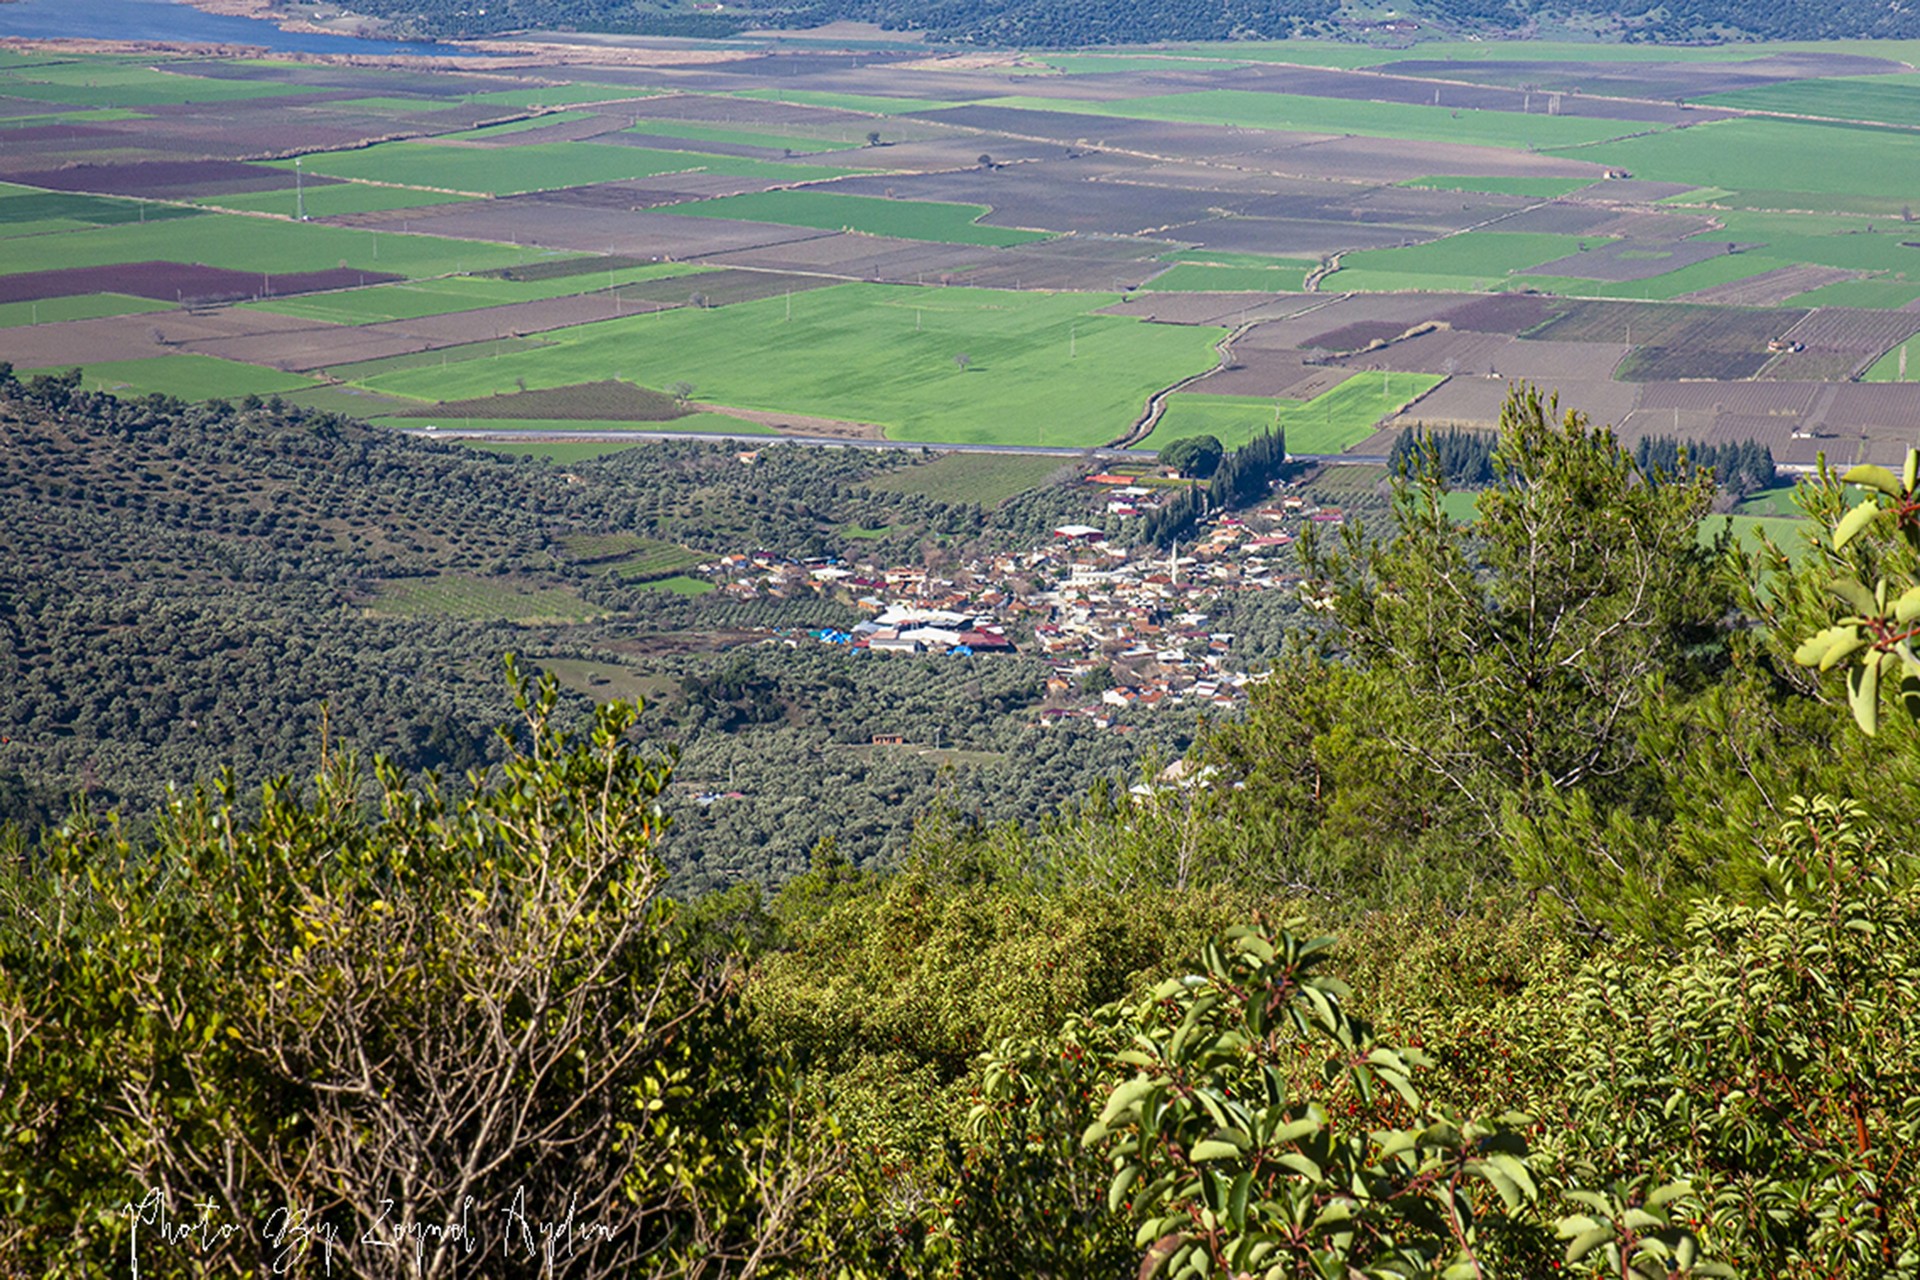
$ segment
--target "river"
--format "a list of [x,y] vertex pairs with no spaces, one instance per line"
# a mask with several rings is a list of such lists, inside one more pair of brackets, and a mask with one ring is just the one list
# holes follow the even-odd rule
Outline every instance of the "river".
[[374,55],[473,55],[471,51],[442,44],[370,40],[344,36],[284,31],[270,21],[206,13],[174,0],[18,0],[0,4],[0,37],[114,39],[257,45],[278,53],[329,53]]

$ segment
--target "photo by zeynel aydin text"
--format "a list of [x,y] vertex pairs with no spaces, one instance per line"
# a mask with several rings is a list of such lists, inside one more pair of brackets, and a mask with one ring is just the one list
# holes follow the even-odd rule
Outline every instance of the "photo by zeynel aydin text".
[[0,0],[0,1280],[1554,1280],[1920,1280],[1920,9],[1897,3],[1369,0]]

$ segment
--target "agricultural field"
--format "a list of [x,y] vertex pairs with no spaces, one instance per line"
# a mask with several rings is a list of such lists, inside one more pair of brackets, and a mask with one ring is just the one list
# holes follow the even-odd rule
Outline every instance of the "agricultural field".
[[1199,327],[1150,325],[1098,313],[1113,297],[850,284],[799,295],[711,309],[681,309],[565,330],[537,350],[348,379],[375,391],[422,400],[465,399],[525,388],[557,387],[612,374],[655,387],[690,382],[697,403],[746,409],[776,410],[885,426],[889,438],[934,442],[1094,446],[1124,435],[1153,392],[1214,365],[1217,331]]
[[928,201],[903,201],[811,190],[783,190],[731,196],[671,208],[673,214],[850,231],[906,239],[1004,247],[1047,238],[1047,233],[985,226],[978,223],[990,208]]
[[271,276],[343,268],[378,275],[422,277],[495,269],[550,256],[537,249],[369,229],[357,229],[252,216],[209,214],[197,218],[98,226],[59,234],[58,244],[48,245],[39,236],[0,240],[0,275],[62,267],[104,267],[157,261],[195,263],[263,275],[271,288]]
[[1226,448],[1237,448],[1267,431],[1282,427],[1281,413],[1301,409],[1305,402],[1255,397],[1176,393],[1168,397],[1167,407],[1148,439],[1148,445],[1161,448],[1177,439],[1206,435],[1215,436]]
[[794,151],[798,153],[854,149],[865,144],[848,139],[832,139],[773,129],[753,129],[683,120],[640,118],[626,131],[644,136]]
[[[118,362],[91,363],[83,367],[82,387],[126,397],[161,394],[191,401],[284,393],[316,385],[312,379],[203,355],[181,354]],[[22,372],[58,372],[57,368]]]
[[1411,188],[1519,196],[1548,200],[1568,195],[1591,186],[1590,182],[1580,179],[1479,176],[1432,176],[1407,182],[1401,185]]
[[866,487],[877,492],[918,494],[938,502],[953,504],[977,504],[985,508],[997,507],[1021,493],[1038,487],[1063,470],[1065,459],[1012,454],[943,453],[936,460],[889,472],[864,482]]
[[[249,303],[247,308],[330,323],[358,325],[413,319],[606,290],[618,294],[622,286],[701,273],[707,269],[687,264],[652,264],[643,266],[611,267],[607,271],[523,280],[491,275],[462,275]],[[636,295],[633,302],[649,301]]]
[[1920,125],[1920,85],[1912,75],[1882,75],[1787,82],[1708,95],[1700,101],[1717,105],[1794,116],[1810,116],[1845,121],[1913,126]]
[[560,189],[690,171],[748,177],[777,176],[798,182],[846,175],[847,171],[808,165],[787,165],[686,151],[662,150],[589,142],[559,142],[488,148],[421,142],[396,142],[354,151],[308,156],[301,163],[306,171],[338,178],[478,196],[499,196]]
[[1054,111],[1128,119],[1317,134],[1365,136],[1521,149],[1588,146],[1640,131],[1630,122],[1488,110],[1456,110],[1448,107],[1234,90],[1202,90],[1193,92],[1099,102],[1017,96],[992,99],[978,105],[1036,111]]
[[298,190],[291,189],[196,197],[196,203],[220,210],[296,217],[302,212],[309,218],[327,218],[460,203],[477,198],[471,195],[365,182],[331,182],[324,184],[308,184]]
[[1215,436],[1232,449],[1275,427],[1284,431],[1289,454],[1333,454],[1346,451],[1376,432],[1379,424],[1446,380],[1442,375],[1384,372],[1355,374],[1328,391],[1307,401],[1182,393],[1169,396],[1167,410],[1147,440],[1149,447],[1162,447],[1174,439],[1205,434]]
[[105,293],[53,297],[42,301],[0,303],[0,328],[144,313],[170,309],[171,304],[152,299]]
[[1142,286],[1151,291],[1191,292],[1288,292],[1300,290],[1311,267],[1301,263],[1285,267],[1259,267],[1216,265],[1201,262],[1179,262]]
[[[1487,426],[1510,380],[1532,380],[1634,433],[1764,439],[1783,461],[1817,449],[1892,452],[1920,426],[1920,398],[1898,384],[1909,307],[1920,304],[1920,43],[1671,47],[1431,40],[1400,48],[1293,40],[1037,54],[1003,67],[760,45],[734,62],[599,66],[583,47],[575,65],[397,68],[164,54],[0,59],[0,358],[26,370],[85,366],[88,385],[199,398],[281,394],[398,429],[493,429],[561,438],[475,442],[504,453],[579,459],[628,443],[580,438],[636,425],[749,439],[780,433],[1074,449],[1129,438],[1156,397],[1168,397],[1146,447],[1201,432],[1238,444],[1279,419],[1295,452],[1379,451],[1378,424],[1423,420]],[[874,482],[984,507],[1047,481],[1056,459],[946,454]]]
[[532,585],[509,578],[485,578],[456,574],[444,574],[432,577],[395,579],[380,583],[366,607],[371,614],[396,617],[445,618],[474,621],[501,620],[533,625],[587,621],[601,612],[568,588]]
[[1578,149],[1579,157],[1630,170],[1635,178],[1720,188],[1725,194],[1723,202],[1743,208],[1828,208],[1848,212],[1896,214],[1920,189],[1920,133],[1905,130],[1829,125],[1765,117],[1714,121]]

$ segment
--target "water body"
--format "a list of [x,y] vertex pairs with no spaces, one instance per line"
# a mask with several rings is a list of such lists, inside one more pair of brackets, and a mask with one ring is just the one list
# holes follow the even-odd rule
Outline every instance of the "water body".
[[242,44],[262,47],[277,53],[330,53],[372,55],[471,55],[470,51],[431,42],[400,42],[284,31],[270,21],[206,13],[174,0],[17,0],[0,4],[0,35],[30,38],[92,38]]

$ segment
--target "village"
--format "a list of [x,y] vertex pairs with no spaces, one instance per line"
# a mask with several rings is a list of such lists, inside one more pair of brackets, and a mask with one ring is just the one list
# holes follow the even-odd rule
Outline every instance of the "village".
[[[1092,524],[1062,524],[1046,544],[993,555],[937,570],[911,565],[887,566],[835,556],[797,560],[763,552],[728,554],[696,570],[723,594],[738,600],[818,596],[842,601],[866,616],[848,629],[822,628],[791,638],[858,652],[965,656],[1019,653],[1042,658],[1051,666],[1040,724],[1090,720],[1096,727],[1123,727],[1128,713],[1171,707],[1231,709],[1243,703],[1250,685],[1260,678],[1236,661],[1233,632],[1218,621],[1243,592],[1300,591],[1294,546],[1303,526],[1338,527],[1347,519],[1342,509],[1320,506],[1292,485],[1284,485],[1260,507],[1203,519],[1190,540],[1166,549],[1130,543]],[[1124,529],[1153,506],[1153,496],[1126,476],[1095,475],[1086,482],[1111,486],[1105,509]]]

